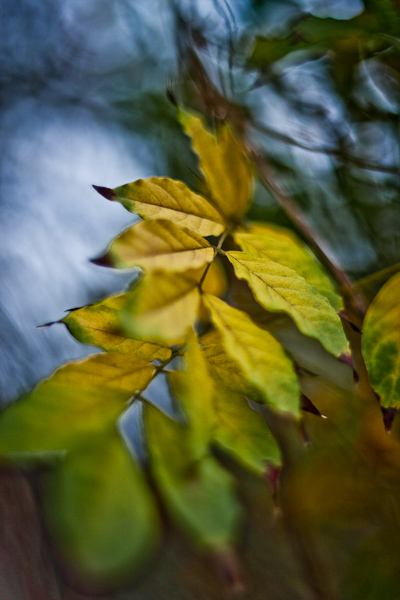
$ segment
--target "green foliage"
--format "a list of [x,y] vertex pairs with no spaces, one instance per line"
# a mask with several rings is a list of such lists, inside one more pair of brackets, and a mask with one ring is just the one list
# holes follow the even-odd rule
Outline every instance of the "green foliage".
[[[198,156],[208,192],[207,198],[193,192],[183,183],[164,178],[143,179],[114,189],[96,188],[105,197],[119,202],[145,219],[123,233],[111,245],[106,257],[116,267],[140,267],[143,273],[129,291],[72,312],[62,321],[79,341],[100,347],[104,352],[64,366],[25,397],[5,410],[0,419],[0,450],[5,459],[24,461],[56,455],[55,466],[47,477],[46,515],[63,552],[87,576],[107,581],[135,571],[153,554],[158,537],[158,519],[155,496],[160,498],[170,519],[197,548],[220,552],[236,542],[243,512],[234,479],[221,455],[262,477],[268,467],[281,465],[280,448],[265,418],[251,407],[249,400],[267,405],[274,415],[296,423],[300,417],[300,385],[297,364],[287,348],[273,334],[280,326],[268,329],[268,322],[279,318],[290,319],[300,345],[310,336],[335,358],[350,351],[338,313],[344,305],[320,263],[292,232],[270,225],[244,222],[252,190],[252,167],[233,130],[225,124],[210,132],[200,117],[180,110],[179,119]],[[396,376],[399,360],[397,299],[400,281],[398,274],[385,286],[371,306],[366,319],[363,349],[372,384],[386,407],[399,407],[399,386]],[[132,402],[143,402],[143,422],[148,458],[146,470],[152,485],[148,485],[135,457],[129,454],[117,430],[119,418]],[[168,373],[168,389],[178,405],[174,419],[146,401],[146,388],[157,376]],[[258,322],[234,302],[236,289],[243,288],[265,318]]]

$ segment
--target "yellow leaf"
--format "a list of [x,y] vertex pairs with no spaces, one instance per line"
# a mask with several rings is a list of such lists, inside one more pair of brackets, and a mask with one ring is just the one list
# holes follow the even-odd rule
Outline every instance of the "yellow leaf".
[[396,274],[383,286],[369,307],[364,321],[362,341],[362,351],[373,389],[379,394],[381,405],[386,408],[400,409],[400,340],[399,336],[400,328],[400,274]]
[[171,355],[171,350],[167,347],[126,337],[121,332],[121,319],[122,309],[126,305],[128,294],[124,292],[88,306],[73,311],[63,320],[72,335],[83,343],[97,346],[108,352],[133,355],[149,362],[156,359],[165,360]]
[[266,258],[256,258],[243,252],[227,252],[226,255],[234,267],[236,276],[247,281],[257,301],[265,308],[270,311],[281,311],[290,315],[301,332],[320,341],[326,350],[336,356],[348,351],[348,344],[341,324],[340,319],[326,297],[319,293],[315,287],[308,284],[303,277],[299,276],[295,271]]
[[233,478],[209,454],[199,458],[198,453],[193,447],[193,441],[189,427],[174,421],[147,403],[144,408],[144,420],[151,472],[163,498],[167,509],[174,520],[195,544],[202,548],[222,549],[236,541],[241,514],[241,509],[236,497]]
[[256,258],[266,258],[294,270],[310,284],[316,287],[321,294],[327,297],[334,309],[338,312],[344,307],[340,296],[336,293],[332,284],[322,267],[308,249],[294,233],[287,229],[273,225],[257,223],[242,231],[234,232],[234,239],[244,252]]
[[277,410],[290,413],[297,417],[299,416],[299,405],[300,395],[296,375],[291,361],[278,341],[268,332],[255,325],[247,315],[215,297],[207,295],[203,298],[211,312],[211,318],[221,334],[225,350],[237,363],[248,380],[261,392],[263,400]]
[[114,240],[107,254],[108,259],[112,265],[118,268],[130,268],[138,266],[146,270],[162,270],[176,272],[199,268],[213,260],[214,250],[206,240],[195,233],[183,227],[179,227],[170,221],[159,219],[141,222],[127,230]]
[[195,323],[199,306],[200,295],[198,285],[199,274],[197,270],[173,274],[160,271],[146,273],[130,294],[123,315],[123,325],[126,332],[130,335],[151,341],[172,344],[181,344],[184,340],[187,332]]
[[251,408],[247,400],[241,394],[236,394],[224,387],[217,387],[214,399],[214,404],[216,412],[216,426],[214,432],[214,441],[246,467],[260,475],[265,474],[267,462],[274,465],[281,465],[280,451],[277,443],[271,432],[267,423],[261,414]]
[[242,150],[230,127],[226,124],[219,127],[215,136],[208,131],[203,120],[200,116],[179,110],[179,119],[187,135],[191,138],[194,151],[199,157],[200,167],[205,176],[212,197],[218,209],[226,218],[229,223],[238,223],[247,209],[252,194],[252,173],[249,161]]
[[184,355],[185,369],[172,371],[169,374],[169,380],[174,394],[180,402],[190,427],[193,449],[200,456],[207,452],[215,417],[213,399],[214,385],[209,373],[205,359],[200,349],[196,336],[192,331],[187,340],[188,348]]
[[[224,269],[217,257],[211,264],[206,276],[202,284],[202,288],[203,292],[211,294],[217,296],[223,296],[226,291],[228,284],[226,274]],[[200,278],[203,273],[205,269],[202,268]]]
[[137,572],[155,549],[159,534],[159,519],[154,500],[143,475],[124,446],[116,430],[105,435],[95,436],[85,440],[65,458],[47,478],[44,498],[44,509],[53,534],[63,555],[90,584],[121,585],[121,578],[131,578],[133,572]]
[[115,421],[124,409],[129,398],[147,385],[154,371],[154,367],[139,359],[125,355],[105,353],[92,356],[85,360],[69,363],[58,370],[31,392],[4,410],[0,417],[0,453],[36,453],[50,451],[60,451],[72,448],[90,433],[108,430],[114,427]]
[[138,214],[145,220],[156,219],[168,219],[178,225],[187,227],[202,236],[219,235],[224,230],[223,219],[217,210],[203,197],[193,192],[183,183],[172,179],[155,177],[144,180],[140,180],[112,189],[94,186],[96,190],[107,199],[118,201],[129,211]]

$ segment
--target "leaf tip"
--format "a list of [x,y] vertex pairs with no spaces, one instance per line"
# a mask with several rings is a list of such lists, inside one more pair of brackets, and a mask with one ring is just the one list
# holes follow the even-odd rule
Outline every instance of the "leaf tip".
[[390,434],[392,430],[393,422],[395,418],[398,411],[396,408],[389,408],[381,407],[382,417],[383,415],[383,421],[385,428],[386,434]]
[[326,419],[327,417],[320,412],[317,408],[305,394],[301,394],[301,410],[308,412],[322,418]]
[[101,195],[105,198],[112,201],[113,200],[118,196],[116,194],[112,189],[105,187],[93,185],[92,187]]
[[103,255],[89,260],[89,262],[97,266],[110,268],[114,266],[110,260],[108,253],[107,253]]

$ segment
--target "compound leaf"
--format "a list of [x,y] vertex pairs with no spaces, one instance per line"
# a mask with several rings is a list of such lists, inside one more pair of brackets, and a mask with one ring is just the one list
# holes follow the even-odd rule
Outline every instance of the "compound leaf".
[[362,341],[362,351],[373,389],[379,394],[382,407],[400,409],[400,341],[399,337],[400,323],[400,306],[399,302],[400,292],[400,274],[395,274],[382,288],[371,304],[367,312],[364,323]]
[[217,235],[221,234],[224,228],[222,216],[206,199],[190,190],[186,185],[181,182],[167,178],[154,178],[144,180],[140,179],[134,182],[118,187],[113,190],[106,188],[94,186],[99,193],[108,199],[120,202],[128,211],[138,214],[145,220],[156,219],[167,219],[178,225],[187,227],[202,236]]
[[167,507],[173,519],[195,544],[202,548],[221,549],[235,541],[240,520],[241,510],[236,497],[232,478],[216,461],[212,456],[206,453],[200,458],[194,448],[190,428],[169,418],[154,407],[146,404],[144,414],[145,429],[147,436],[151,471]]
[[225,253],[233,266],[237,277],[247,281],[257,301],[266,309],[270,311],[281,311],[287,313],[294,321],[300,331],[306,335],[317,339],[327,351],[337,356],[348,351],[348,344],[339,317],[327,299],[315,287],[310,285],[299,275],[295,271],[266,258],[257,258],[243,252],[233,252]]
[[153,498],[141,473],[115,430],[104,436],[90,438],[68,455],[48,477],[46,492],[44,498],[46,514],[55,536],[65,556],[86,579],[94,580],[96,584],[114,582],[121,583],[121,577],[131,576],[150,556],[156,545],[159,532],[159,519]]
[[261,224],[252,224],[247,231],[237,231],[234,235],[235,242],[239,245],[244,252],[256,258],[266,258],[294,270],[310,284],[316,287],[320,293],[326,297],[337,312],[343,308],[342,300],[335,291],[331,282],[322,267],[297,236],[290,230],[273,225]]
[[96,303],[73,311],[62,321],[74,337],[83,343],[97,346],[108,352],[133,355],[149,362],[156,359],[165,360],[171,355],[171,350],[167,347],[126,337],[121,332],[121,318],[122,310],[126,304],[129,295],[125,293],[116,295]]
[[190,269],[197,269],[212,261],[214,257],[214,250],[205,239],[184,227],[178,227],[173,222],[160,219],[140,222],[127,230],[114,240],[106,256],[108,261],[114,266],[120,268],[130,268],[138,266],[146,270],[161,270],[175,272],[180,272]]
[[208,131],[201,117],[184,111],[179,111],[179,119],[186,134],[191,138],[194,151],[199,157],[200,167],[205,176],[211,195],[220,212],[225,216],[228,222],[237,223],[246,211],[250,200],[252,189],[252,173],[249,161],[243,152],[230,127],[226,124],[219,127],[215,136]]
[[85,360],[69,363],[56,371],[53,375],[24,397],[4,410],[0,418],[0,454],[37,453],[67,450],[75,446],[85,436],[92,433],[109,429],[124,409],[127,401],[136,391],[145,387],[153,374],[154,367],[135,357],[108,353],[95,355]]
[[263,401],[277,410],[290,413],[297,417],[299,416],[299,401],[300,395],[296,375],[291,361],[278,341],[268,332],[255,325],[247,315],[241,311],[230,306],[225,302],[208,294],[204,299],[211,312],[211,318],[221,334],[226,351],[238,364],[246,377],[262,394]]
[[236,394],[224,387],[218,387],[214,397],[214,403],[217,416],[214,437],[215,442],[242,464],[253,471],[261,475],[265,473],[266,464],[280,465],[281,461],[279,447],[262,415],[250,407],[247,400],[241,394]]

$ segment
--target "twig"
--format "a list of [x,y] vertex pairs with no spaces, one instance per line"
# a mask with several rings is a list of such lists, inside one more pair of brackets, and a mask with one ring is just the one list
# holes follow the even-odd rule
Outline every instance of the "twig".
[[331,156],[343,162],[347,162],[362,169],[396,175],[400,177],[400,167],[380,165],[366,161],[360,157],[345,153],[338,149],[326,147],[311,146],[295,139],[283,133],[273,130],[258,122],[252,121],[248,124],[261,133],[280,142],[300,148],[310,152],[323,154]]

